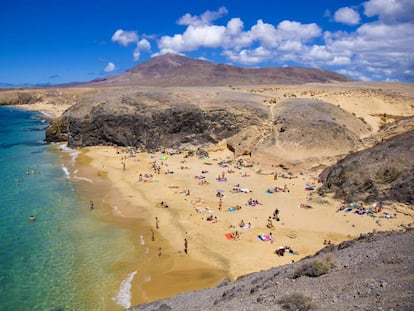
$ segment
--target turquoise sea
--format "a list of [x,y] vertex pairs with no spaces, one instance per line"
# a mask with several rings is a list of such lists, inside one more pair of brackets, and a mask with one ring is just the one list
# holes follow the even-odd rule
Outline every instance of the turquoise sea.
[[[113,269],[114,263],[120,263],[131,255],[125,247],[128,243],[128,235],[123,229],[101,221],[98,210],[91,211],[88,206],[88,178],[78,178],[78,183],[68,176],[75,174],[77,169],[74,165],[76,152],[58,145],[44,144],[46,121],[37,117],[39,113],[18,110],[0,106],[0,266],[0,310],[119,310],[128,305],[128,284],[118,281],[130,277],[121,269]],[[35,215],[36,221],[30,221],[29,215]]]

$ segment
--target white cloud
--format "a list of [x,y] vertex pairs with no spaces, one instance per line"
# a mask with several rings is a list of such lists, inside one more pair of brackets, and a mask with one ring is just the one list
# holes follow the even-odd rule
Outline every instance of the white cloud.
[[112,39],[112,41],[115,42],[119,43],[120,45],[125,46],[129,45],[130,43],[134,43],[138,41],[138,36],[136,32],[132,31],[125,31],[121,29],[119,29],[113,34]]
[[116,66],[111,62],[110,61],[104,69],[105,72],[110,73],[108,72],[113,72],[116,68]]
[[350,25],[354,25],[359,24],[360,20],[360,16],[358,12],[351,8],[347,7],[345,7],[338,9],[334,14],[334,21]]
[[405,23],[389,25],[377,21],[372,23],[363,24],[354,32],[348,33],[344,32],[328,33],[325,34],[325,44],[335,57],[347,57],[353,61],[349,64],[356,70],[359,70],[372,77],[372,79],[387,80],[396,80],[400,79],[405,80],[413,80],[414,76],[409,74],[404,75],[404,71],[409,68],[412,68],[414,63],[412,55],[414,55],[414,24]]
[[178,52],[185,51],[193,51],[201,47],[216,48],[222,44],[224,40],[224,36],[226,29],[224,26],[216,26],[214,25],[210,26],[206,25],[196,26],[190,25],[183,34],[177,34],[172,37],[168,36],[165,36],[161,38],[158,44],[160,49],[171,49]]
[[[202,48],[223,48],[227,50],[235,50],[236,55],[243,51],[252,50],[250,48],[253,43],[257,43],[264,48],[276,48],[281,44],[285,49],[289,48],[296,49],[301,45],[301,42],[306,42],[321,35],[321,29],[315,24],[302,24],[298,22],[290,21],[282,21],[277,27],[259,20],[247,31],[243,31],[243,22],[238,18],[233,18],[225,26],[211,25],[207,25],[204,23],[194,23],[188,26],[183,34],[176,34],[173,36],[162,36],[158,42],[158,47],[162,50],[171,50],[177,52],[193,51]],[[243,59],[245,63],[249,63],[246,56],[252,53],[248,53],[240,57],[233,57],[237,59]],[[192,21],[196,18],[192,16]],[[253,64],[257,60],[252,60]]]
[[150,42],[146,39],[142,39],[137,43],[136,47],[133,52],[133,59],[134,61],[138,61],[140,57],[141,53],[141,51],[146,50],[144,51],[149,51],[151,50],[151,46]]
[[379,20],[385,23],[406,22],[413,22],[414,18],[414,0],[369,0],[363,4],[365,11],[364,10],[365,15],[369,17],[378,16]]
[[279,51],[293,52],[293,51],[297,52],[301,51],[301,50],[303,46],[301,42],[300,41],[292,40],[286,40],[285,42],[281,43],[279,47],[278,48]]
[[142,39],[137,43],[137,47],[141,48],[140,49],[140,50],[144,50],[149,51],[151,49],[151,45],[149,41],[146,39]]
[[244,64],[247,65],[256,65],[262,63],[263,61],[267,61],[273,57],[273,55],[271,51],[266,49],[262,47],[258,47],[258,48],[250,50],[245,49],[240,51],[241,52],[236,52],[229,50],[222,53],[233,62]]
[[179,19],[178,24],[181,25],[185,25],[200,26],[212,24],[210,23],[228,13],[227,9],[224,7],[220,7],[218,11],[207,11],[200,16],[191,16],[193,15],[187,13],[182,17]]
[[321,35],[321,30],[318,25],[314,23],[308,24],[303,24],[299,22],[293,21],[288,21],[286,20],[279,23],[278,27],[277,27],[279,31],[283,33],[283,39],[294,39],[299,40],[303,42],[308,41]]
[[[284,20],[276,24],[271,24],[259,19],[248,28],[240,17],[234,17],[220,24],[216,21],[228,13],[224,6],[217,11],[207,11],[199,16],[187,14],[178,20],[178,24],[185,26],[184,32],[163,36],[156,42],[158,50],[152,55],[161,55],[169,52],[177,54],[204,49],[223,56],[230,62],[251,66],[272,65],[282,66],[296,64],[334,70],[362,80],[372,79],[414,81],[414,10],[414,0],[368,0],[359,7],[364,9],[364,14],[371,18],[370,22],[360,25],[354,30],[322,31],[321,27],[315,23],[304,24],[298,21]],[[138,40],[136,32],[119,29],[113,36],[113,41],[125,46],[131,43],[137,44],[133,53],[134,60],[139,60],[142,51],[150,51],[152,37],[146,36],[147,39]],[[353,25],[361,24],[361,17],[355,8],[343,7],[331,15],[337,22]]]

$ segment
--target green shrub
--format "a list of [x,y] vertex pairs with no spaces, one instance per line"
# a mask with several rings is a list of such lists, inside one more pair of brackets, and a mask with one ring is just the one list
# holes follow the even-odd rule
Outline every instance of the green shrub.
[[329,262],[318,260],[313,260],[315,261],[305,263],[298,267],[295,271],[293,275],[293,278],[298,278],[302,276],[314,277],[318,277],[325,274],[329,272],[330,266]]
[[304,294],[300,293],[292,293],[294,294],[289,294],[282,297],[276,302],[280,305],[281,305],[282,309],[292,311],[304,311],[315,310],[316,306],[312,301],[311,297],[306,297]]

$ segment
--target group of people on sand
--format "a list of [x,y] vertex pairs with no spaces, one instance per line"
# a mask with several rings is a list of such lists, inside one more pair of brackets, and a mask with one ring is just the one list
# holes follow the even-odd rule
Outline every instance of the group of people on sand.
[[250,206],[254,206],[263,205],[256,199],[254,199],[250,198],[247,202],[246,206],[247,205]]
[[151,174],[146,173],[144,174],[139,174],[138,181],[139,182],[152,182],[153,178],[153,175]]
[[358,215],[363,215],[367,214],[372,216],[381,212],[383,208],[383,202],[381,201],[377,202],[372,205],[372,207],[367,208],[365,207],[363,202],[357,203],[352,203],[351,202],[350,207],[347,208],[345,199],[342,199],[341,203],[341,207],[336,211],[345,211],[347,212],[354,211],[352,212]]
[[273,188],[268,188],[267,191],[268,193],[283,192],[290,192],[290,191],[285,183],[284,187],[280,187],[276,186]]
[[217,216],[209,215],[206,219],[206,220],[211,222],[212,223],[216,223],[218,222],[218,218]]
[[[239,223],[230,226],[234,230],[226,233],[227,239],[239,240],[244,231],[240,229],[249,229],[253,227],[251,222],[246,222],[242,219]],[[279,210],[276,208],[271,216],[268,217],[266,227],[271,230],[268,231],[274,230],[275,226],[273,222],[275,221],[279,221]],[[218,210],[221,211],[224,205],[223,201],[224,195],[224,190],[216,190],[216,196],[218,203]],[[203,169],[200,175],[195,177],[199,180],[199,184],[203,184],[207,183],[206,178],[208,171]],[[279,256],[283,256],[285,252],[295,253],[288,246],[284,246],[275,251]],[[242,189],[239,184],[235,184],[233,187],[232,193],[242,193],[253,192],[246,189]],[[245,205],[250,206],[257,206],[263,204],[257,200],[250,197]],[[283,188],[276,186],[270,190],[276,192],[290,192],[286,184]],[[205,220],[211,223],[218,223],[218,216],[209,215]],[[216,177],[217,181],[227,181],[226,173],[223,171]],[[140,181],[144,181],[147,179],[152,179],[152,174],[140,174]],[[179,193],[187,197],[190,196],[190,189],[185,189]],[[155,229],[159,230],[160,226],[158,217],[155,217]],[[167,163],[161,163],[161,165],[155,163],[153,168],[156,173],[159,167]],[[185,238],[184,245],[184,252],[188,253],[188,242]],[[275,241],[271,232],[265,236],[270,237],[271,244]],[[165,208],[169,207],[166,201],[161,201],[160,205]],[[151,230],[151,238],[153,242],[155,239],[155,231],[157,230]],[[242,206],[238,204],[231,210],[241,210]],[[158,250],[158,255],[161,256],[161,247]],[[274,180],[277,180],[277,172],[274,178]],[[249,176],[246,172],[243,177]],[[196,203],[198,202],[192,200],[191,203]],[[204,201],[200,199],[199,201]]]

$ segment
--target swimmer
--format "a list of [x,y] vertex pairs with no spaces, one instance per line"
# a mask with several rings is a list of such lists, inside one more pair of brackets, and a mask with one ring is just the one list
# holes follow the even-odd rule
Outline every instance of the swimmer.
[[29,221],[35,221],[35,216],[33,215],[31,215],[29,219],[31,220]]

